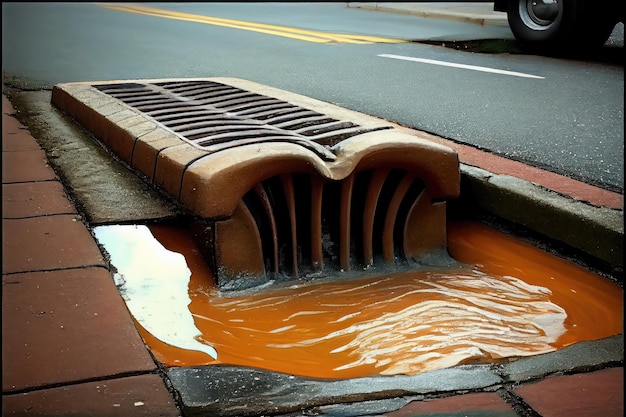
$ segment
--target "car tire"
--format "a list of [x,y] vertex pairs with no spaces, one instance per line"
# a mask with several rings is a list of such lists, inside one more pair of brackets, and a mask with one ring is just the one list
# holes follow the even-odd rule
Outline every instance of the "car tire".
[[560,0],[552,2],[545,0],[509,0],[507,15],[510,27],[516,39],[524,49],[534,52],[551,54],[558,53],[582,53],[602,47],[610,35],[616,23],[616,18],[609,7],[605,7],[605,2],[598,0]]

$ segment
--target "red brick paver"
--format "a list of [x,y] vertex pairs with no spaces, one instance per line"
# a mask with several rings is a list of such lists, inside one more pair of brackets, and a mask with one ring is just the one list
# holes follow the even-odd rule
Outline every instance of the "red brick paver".
[[468,145],[461,144],[433,135],[427,135],[431,140],[449,147],[453,149],[458,153],[460,162],[469,165],[479,167],[494,174],[505,175],[521,178],[577,200],[586,201],[596,206],[622,210],[624,206],[624,199],[622,194],[613,192],[578,181],[571,178],[502,157],[480,150]]
[[486,417],[517,417],[517,414],[508,406],[504,400],[494,393],[476,393],[431,400],[421,401],[414,401],[397,411],[385,414],[385,417],[406,417],[429,416],[464,416],[468,415]]
[[180,415],[160,376],[156,375],[140,375],[137,376],[65,386],[26,393],[3,396],[3,416],[103,416],[172,417]]
[[102,256],[90,233],[76,215],[57,215],[22,219],[3,219],[2,223],[3,233],[3,247],[2,270],[3,274],[10,273],[45,270],[61,269],[94,265],[105,266]]
[[514,391],[520,397],[543,417],[622,417],[624,412],[623,368],[610,368],[602,371],[549,378],[537,383],[525,385]]
[[3,325],[2,333],[3,347],[3,392],[21,390],[34,387],[73,382],[138,371],[154,371],[156,367],[139,336],[108,271],[103,268],[79,268],[58,271],[3,275]]
[[2,184],[2,191],[3,199],[2,204],[2,218],[7,219],[15,219],[57,214],[78,214],[75,208],[65,195],[64,189],[61,183],[57,181],[44,181],[42,182],[33,182],[9,184]]
[[2,383],[3,390],[2,416],[54,416],[77,415],[126,416],[180,416],[179,410],[130,316],[94,238],[66,194],[63,186],[47,162],[45,154],[25,127],[12,117],[15,110],[3,95],[2,110]]

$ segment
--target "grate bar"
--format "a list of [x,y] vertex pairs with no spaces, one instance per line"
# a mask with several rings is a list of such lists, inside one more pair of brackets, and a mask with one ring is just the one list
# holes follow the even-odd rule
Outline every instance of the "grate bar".
[[325,123],[330,122],[336,120],[323,115],[313,115],[315,116],[305,117],[299,118],[295,120],[290,120],[285,122],[279,123],[270,123],[278,128],[290,130],[295,131],[298,129],[319,124],[320,123]]
[[[197,120],[203,120],[207,118],[220,117],[224,117],[223,113],[213,110],[197,109],[193,109],[189,111],[184,111],[183,108],[178,107],[172,111],[167,112],[159,112],[160,114],[158,117],[161,123],[165,124],[168,123],[176,123],[180,121],[184,122],[188,121]],[[152,112],[149,114],[153,115],[157,112]],[[224,118],[223,120],[228,120]]]
[[354,181],[354,175],[352,174],[347,177],[342,183],[341,188],[341,192],[339,212],[340,219],[339,222],[340,226],[339,235],[339,264],[342,271],[350,271],[350,234],[351,212],[351,206],[352,192]]
[[194,106],[184,103],[178,103],[178,105],[163,109],[150,111],[148,114],[156,120],[161,121],[165,121],[187,115],[194,114],[199,114],[205,112],[208,114],[224,114],[216,109],[205,108]]
[[250,103],[260,100],[258,95],[245,92],[239,93],[219,94],[209,93],[192,97],[192,100],[188,101],[202,105],[211,105],[221,109],[227,108],[231,106],[235,106],[241,104]]
[[229,139],[237,139],[237,133],[241,138],[252,135],[280,135],[291,136],[286,133],[263,128],[257,124],[239,123],[240,122],[226,124],[215,121],[214,123],[202,122],[194,124],[204,126],[189,129],[177,128],[175,132],[182,134],[188,139],[194,141],[198,139],[206,139],[211,138],[217,140],[223,137]]
[[274,124],[287,121],[293,121],[298,120],[303,117],[316,116],[320,114],[313,111],[297,108],[287,109],[274,117],[266,119],[266,123],[274,125]]
[[173,100],[169,101],[164,101],[155,105],[154,103],[136,106],[132,106],[139,110],[150,115],[151,115],[155,112],[177,108],[181,104]]
[[[186,135],[190,140],[195,141],[203,140],[203,143],[213,143],[229,141],[236,143],[241,140],[250,139],[277,138],[294,139],[291,135],[283,132],[266,130],[255,128],[251,128],[247,126],[238,127],[238,126],[229,125],[229,126],[223,128],[221,133],[217,133],[207,136],[203,129],[197,130],[198,133]],[[214,128],[208,131],[214,130],[212,131],[215,132]]]
[[297,133],[305,136],[316,137],[327,133],[339,131],[345,131],[351,129],[356,128],[360,131],[360,127],[350,122],[332,121],[333,122],[318,124],[311,126],[295,130],[293,131]]
[[409,188],[413,183],[415,179],[415,175],[404,175],[394,193],[388,207],[384,223],[382,238],[383,242],[383,257],[385,261],[390,263],[395,262],[395,247],[394,232],[396,224],[398,220],[398,212],[401,204]]
[[363,238],[363,257],[365,266],[370,266],[374,264],[374,255],[373,236],[374,222],[376,210],[383,186],[391,170],[390,168],[375,170],[369,181],[363,212],[362,234]]
[[146,113],[150,114],[151,112],[170,108],[177,105],[177,102],[173,100],[162,100],[158,102],[144,103],[136,105],[134,107]]
[[186,81],[162,82],[155,82],[154,85],[170,90],[183,90],[189,88],[194,88],[200,86],[205,88],[208,87],[228,89],[232,89],[234,87],[223,84],[211,81],[202,80],[196,81],[184,80]]
[[191,101],[197,101],[214,98],[218,99],[241,96],[244,95],[249,96],[254,94],[252,93],[238,89],[226,88],[222,89],[218,88],[212,88],[208,89],[205,87],[199,87],[193,90],[186,90],[180,91],[183,89],[167,90],[179,96],[190,100]]
[[275,111],[285,109],[290,109],[294,108],[294,106],[284,102],[274,99],[263,99],[265,100],[260,100],[252,105],[246,106],[236,109],[232,109],[229,111],[240,117],[244,117],[252,115],[256,115],[260,114],[262,116],[269,114],[274,114]]
[[[206,114],[194,115],[195,116],[180,119],[178,118],[163,122],[163,124],[170,128],[175,129],[180,132],[182,132],[196,128],[206,126],[224,126],[225,124],[232,123],[232,120],[224,117],[223,114],[205,113]],[[241,119],[236,122],[236,125],[258,126],[258,124],[250,120]]]
[[133,92],[121,93],[119,92],[109,93],[113,96],[121,100],[125,100],[127,102],[137,101],[155,98],[161,98],[164,96],[151,90],[142,89],[140,92]]
[[228,142],[216,143],[211,140],[199,143],[206,151],[215,152],[246,145],[279,142],[292,143],[297,144],[319,155],[324,161],[332,161],[336,159],[335,155],[324,147],[313,142],[297,139],[287,136],[274,136],[258,137],[259,136],[246,139],[240,139],[235,142]]
[[311,180],[311,213],[310,220],[311,226],[310,230],[311,234],[310,238],[311,254],[311,264],[314,270],[320,270],[324,268],[323,253],[322,220],[322,199],[324,182],[320,179],[314,176]]
[[260,201],[265,212],[265,215],[269,221],[271,233],[271,254],[270,254],[272,261],[269,268],[275,274],[279,272],[279,259],[278,236],[278,230],[276,220],[269,197],[264,187],[260,183],[254,186],[254,192]]
[[292,175],[284,174],[280,176],[280,178],[286,198],[287,206],[289,216],[290,234],[291,263],[292,267],[291,274],[294,278],[299,278],[298,263],[297,229],[294,186],[293,184]]
[[[271,106],[274,108],[268,109],[265,107],[258,107],[253,111],[246,111],[244,115],[245,116],[256,120],[263,121],[268,124],[273,124],[273,117],[289,114],[293,114],[295,112],[303,111],[295,106],[285,103],[281,105]],[[233,111],[234,114],[240,117],[242,116],[242,113],[238,111]]]

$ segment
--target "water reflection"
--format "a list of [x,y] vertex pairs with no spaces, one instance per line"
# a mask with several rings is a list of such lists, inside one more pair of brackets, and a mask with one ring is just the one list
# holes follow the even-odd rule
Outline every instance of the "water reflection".
[[135,320],[154,336],[163,342],[179,348],[204,352],[217,360],[218,355],[214,348],[195,339],[201,335],[188,308],[191,301],[188,294],[188,288],[191,272],[183,255],[168,250],[154,238],[148,227],[135,225],[115,225],[94,227],[96,237],[110,255],[110,261],[117,270],[114,278],[122,296]]
[[[471,224],[450,226],[449,241],[451,256],[469,266],[455,269],[424,271],[281,288],[259,294],[229,298],[221,296],[189,233],[183,229],[163,225],[112,227],[100,228],[97,237],[112,255],[111,261],[126,278],[122,291],[145,339],[157,359],[169,367],[224,363],[256,367],[306,376],[329,378],[347,378],[378,374],[413,374],[463,363],[485,362],[549,352],[578,341],[595,339],[621,333],[622,293],[619,287],[594,274],[481,226]],[[198,344],[204,347],[212,346],[219,351],[219,361],[198,352]],[[166,256],[163,246],[174,253]]]

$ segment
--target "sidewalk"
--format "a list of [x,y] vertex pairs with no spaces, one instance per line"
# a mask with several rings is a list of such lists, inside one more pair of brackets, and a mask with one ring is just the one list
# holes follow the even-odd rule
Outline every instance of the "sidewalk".
[[4,95],[2,101],[2,228],[3,241],[2,287],[2,404],[3,416],[43,415],[176,416],[181,415],[172,396],[167,388],[158,367],[145,346],[135,327],[92,235],[66,194],[59,179],[47,163],[46,155],[26,128],[10,115],[16,112]]
[[[165,372],[153,359],[136,330],[94,239],[73,203],[69,199],[58,177],[47,164],[46,155],[30,132],[13,117],[15,110],[3,95],[2,107],[3,253],[3,331],[3,416],[68,416],[75,415],[134,416],[178,416],[182,414]],[[369,401],[327,407],[321,415],[352,415],[362,409],[362,415],[412,416],[441,415],[508,416],[530,416],[530,410],[544,417],[569,416],[623,416],[623,344],[618,344],[616,352],[610,350],[605,364],[575,366],[575,356],[564,356],[561,370],[573,366],[582,372],[569,375],[555,369],[550,377],[518,385],[510,392],[474,392],[426,401],[413,399],[393,412],[374,412],[375,406]],[[432,392],[441,391],[436,385]]]
[[415,16],[457,21],[482,25],[493,25],[508,26],[507,13],[494,11],[492,2],[381,2],[347,2],[349,8],[358,8],[383,12],[407,14]]

